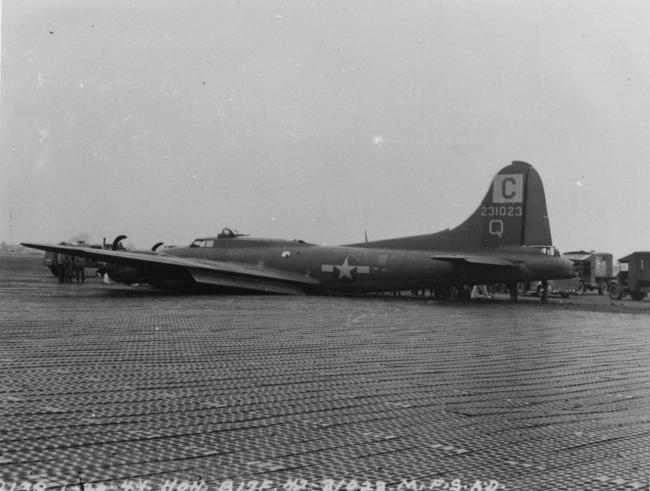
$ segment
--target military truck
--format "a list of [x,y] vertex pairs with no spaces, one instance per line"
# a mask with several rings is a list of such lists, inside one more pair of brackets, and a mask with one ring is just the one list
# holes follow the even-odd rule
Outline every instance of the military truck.
[[608,291],[610,298],[614,300],[619,300],[626,295],[630,295],[633,300],[641,300],[646,297],[648,292],[650,292],[650,252],[638,251],[630,254],[618,260],[619,266],[619,272],[613,280],[609,282]]
[[564,257],[572,261],[578,278],[578,283],[576,289],[576,294],[581,294],[587,291],[598,290],[598,293],[602,295],[608,292],[608,284],[613,278],[613,257],[612,253],[591,251],[575,251],[562,254]]

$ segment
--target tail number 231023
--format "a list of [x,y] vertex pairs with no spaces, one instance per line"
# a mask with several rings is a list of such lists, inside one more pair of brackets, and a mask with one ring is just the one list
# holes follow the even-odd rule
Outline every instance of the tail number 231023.
[[523,210],[521,206],[509,206],[504,205],[500,206],[480,206],[480,216],[495,217],[513,217],[511,216],[519,217],[523,215]]

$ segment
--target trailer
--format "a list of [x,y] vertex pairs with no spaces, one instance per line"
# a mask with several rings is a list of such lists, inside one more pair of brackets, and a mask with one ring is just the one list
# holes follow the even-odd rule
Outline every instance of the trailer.
[[[550,294],[558,295],[563,298],[567,298],[571,295],[580,295],[585,290],[581,290],[581,279],[576,275],[575,277],[556,280],[548,280],[548,289]],[[538,287],[538,296],[541,296],[541,290],[542,286],[541,283]]]
[[633,300],[641,300],[646,297],[650,289],[650,252],[644,251],[636,251],[618,260],[619,266],[619,272],[615,278],[609,283],[608,292],[611,299],[615,300],[619,300],[626,295],[630,295]]
[[613,257],[612,253],[591,251],[576,251],[564,253],[563,256],[573,262],[577,277],[579,278],[577,288],[577,294],[581,294],[587,291],[597,290],[600,295],[608,292],[608,284],[613,278]]
[[[551,295],[556,295],[566,299],[571,295],[577,295],[580,281],[582,281],[577,276],[569,278],[554,280],[548,280],[548,293]],[[535,281],[531,282],[518,282],[518,295],[523,296],[528,294],[541,297],[543,293],[543,283],[540,281]]]

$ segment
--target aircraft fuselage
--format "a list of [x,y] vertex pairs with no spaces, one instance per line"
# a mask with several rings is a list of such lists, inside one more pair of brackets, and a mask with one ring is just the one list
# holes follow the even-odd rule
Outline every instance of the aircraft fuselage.
[[543,254],[538,248],[517,248],[494,251],[495,255],[519,263],[517,267],[509,268],[485,266],[478,268],[459,262],[431,258],[437,251],[402,250],[396,249],[376,249],[346,246],[320,246],[297,241],[291,241],[237,237],[232,239],[205,239],[204,246],[175,248],[165,251],[169,255],[200,260],[232,262],[270,270],[289,271],[316,280],[313,285],[302,287],[308,292],[331,291],[354,292],[366,292],[392,290],[412,290],[454,284],[458,286],[476,284],[553,279],[566,276],[572,264],[562,258]]

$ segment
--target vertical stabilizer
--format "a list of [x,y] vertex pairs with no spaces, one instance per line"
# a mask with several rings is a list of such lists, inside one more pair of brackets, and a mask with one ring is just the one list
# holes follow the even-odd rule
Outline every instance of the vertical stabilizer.
[[541,179],[536,170],[528,163],[516,161],[501,170],[494,178],[481,204],[471,216],[455,228],[431,234],[378,241],[358,245],[363,247],[466,251],[498,247],[535,245],[540,246],[552,246],[551,235],[544,191]]
[[540,176],[532,166],[524,162],[516,161],[504,168],[495,176],[489,189],[479,208],[462,225],[448,232],[452,241],[462,236],[469,244],[475,241],[472,236],[480,236],[480,247],[489,247],[539,245],[552,245],[551,235],[544,191]]

